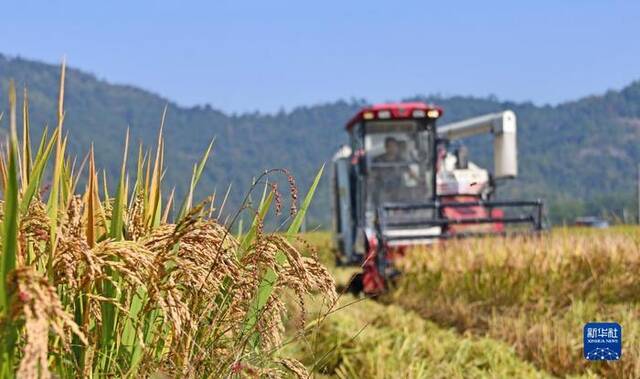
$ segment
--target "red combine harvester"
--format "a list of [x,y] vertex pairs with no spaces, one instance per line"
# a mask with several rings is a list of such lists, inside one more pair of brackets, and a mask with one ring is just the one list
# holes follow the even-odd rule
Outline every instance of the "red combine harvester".
[[[337,263],[341,265],[361,265],[364,271],[356,276],[351,286],[357,291],[362,290],[367,294],[377,294],[385,290],[389,281],[398,273],[394,266],[394,259],[403,255],[409,246],[426,245],[446,238],[526,232],[542,230],[542,201],[492,201],[497,183],[517,176],[516,116],[512,111],[490,114],[446,125],[435,127],[443,112],[439,107],[416,102],[412,103],[381,104],[363,108],[346,125],[351,142],[341,147],[332,159],[333,172],[332,181],[333,221],[337,251]],[[494,149],[494,170],[491,174],[468,160],[467,149],[461,145],[449,152],[456,140],[484,133],[492,133]]]

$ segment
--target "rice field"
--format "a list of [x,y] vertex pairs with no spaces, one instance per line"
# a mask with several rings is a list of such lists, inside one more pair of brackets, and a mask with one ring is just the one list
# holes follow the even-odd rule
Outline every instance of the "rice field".
[[[213,146],[203,146],[203,158],[194,164],[188,192],[180,200],[164,181],[164,114],[155,145],[132,148],[124,135],[120,175],[112,181],[101,173],[91,147],[86,157],[71,157],[67,151],[68,136],[64,128],[64,69],[62,65],[56,127],[32,140],[27,89],[20,96],[11,84],[7,111],[0,114],[0,123],[8,128],[8,142],[0,151],[1,204],[0,217],[0,378],[142,377],[169,378],[231,377],[462,378],[640,377],[640,230],[632,227],[603,230],[559,229],[539,237],[466,239],[413,250],[398,264],[403,274],[390,292],[376,301],[335,293],[358,269],[334,268],[330,233],[319,232],[297,235],[322,173],[322,168],[298,205],[296,182],[283,169],[266,173],[289,176],[290,224],[280,233],[266,233],[264,219],[281,211],[284,198],[260,176],[248,190],[261,200],[243,210],[254,216],[249,229],[232,235],[231,226],[218,220],[224,199],[194,200],[194,193]],[[623,358],[617,362],[586,362],[582,357],[582,326],[589,321],[615,321],[623,326]]]
[[[0,154],[0,179],[2,183],[0,261],[0,378],[153,377],[159,378],[246,377],[308,377],[306,369],[299,361],[283,354],[285,316],[292,310],[304,314],[304,298],[319,298],[332,305],[336,298],[334,279],[317,260],[303,254],[290,243],[301,224],[322,172],[321,170],[301,203],[297,204],[297,188],[291,177],[291,218],[285,233],[269,234],[263,230],[264,219],[272,212],[278,213],[282,201],[277,189],[257,182],[249,189],[262,191],[261,200],[253,206],[253,225],[239,237],[218,221],[220,199],[211,198],[196,204],[194,192],[212,147],[203,146],[203,158],[194,165],[188,193],[181,200],[165,190],[163,119],[156,144],[130,153],[128,137],[124,136],[120,175],[111,189],[106,174],[101,175],[91,147],[86,158],[75,159],[66,152],[68,136],[64,128],[64,69],[62,65],[56,127],[34,143],[31,136],[28,95],[26,88],[19,101],[14,84],[10,84],[8,111],[0,115],[4,126],[8,125],[8,142]],[[298,307],[286,308],[285,298],[298,298]]]
[[[640,228],[624,227],[607,230],[559,229],[539,237],[525,238],[489,238],[452,241],[412,251],[400,264],[404,273],[393,290],[379,301],[341,297],[344,308],[328,317],[318,336],[315,350],[311,350],[309,344],[298,349],[304,363],[321,356],[322,360],[313,367],[318,374],[348,378],[363,377],[391,378],[402,372],[402,377],[588,377],[631,378],[640,377],[640,280]],[[614,321],[623,326],[623,358],[616,362],[587,362],[582,355],[582,327],[588,321]],[[330,234],[315,233],[308,237],[324,250],[325,263],[330,264]],[[348,277],[347,271],[332,268],[341,281]]]

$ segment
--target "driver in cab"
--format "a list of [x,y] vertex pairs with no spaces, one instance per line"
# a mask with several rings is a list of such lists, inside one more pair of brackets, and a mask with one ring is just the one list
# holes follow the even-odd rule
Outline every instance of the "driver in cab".
[[407,175],[414,180],[419,181],[419,179],[413,171],[409,169],[407,160],[403,153],[401,146],[401,142],[392,137],[387,137],[384,142],[385,152],[373,159],[373,164],[376,187],[378,187],[378,193],[385,192],[384,201],[400,201],[402,196],[401,188],[405,186],[405,176]]
[[384,153],[378,156],[373,159],[374,163],[395,163],[400,162],[404,160],[401,155],[400,142],[393,137],[387,137],[384,142],[384,147],[385,149]]

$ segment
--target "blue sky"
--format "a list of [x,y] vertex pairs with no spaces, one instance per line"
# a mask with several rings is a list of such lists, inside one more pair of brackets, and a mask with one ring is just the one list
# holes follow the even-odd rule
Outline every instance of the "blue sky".
[[3,17],[0,23],[0,53],[56,63],[65,54],[70,65],[93,73],[111,82],[136,85],[160,94],[183,105],[208,104],[228,112],[269,111],[354,97],[377,101],[431,93],[486,96],[492,94],[502,99],[552,104],[621,87],[640,77],[640,1],[547,0],[529,1],[314,1],[102,1],[23,0],[3,4]]

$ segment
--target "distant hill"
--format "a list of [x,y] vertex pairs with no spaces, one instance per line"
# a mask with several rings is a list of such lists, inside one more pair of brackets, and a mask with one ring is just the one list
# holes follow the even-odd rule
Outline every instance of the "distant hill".
[[[98,164],[109,172],[117,173],[126,128],[130,127],[132,139],[152,143],[156,137],[163,107],[168,104],[165,134],[166,138],[167,183],[175,184],[179,193],[185,189],[193,165],[212,138],[216,139],[213,155],[206,169],[200,188],[201,196],[216,189],[219,194],[233,183],[232,195],[227,210],[235,209],[254,177],[270,167],[288,168],[298,181],[301,191],[305,191],[318,169],[346,139],[343,126],[347,119],[363,105],[363,101],[339,101],[294,109],[290,112],[271,114],[254,113],[238,115],[228,115],[207,105],[187,108],[136,87],[111,84],[90,74],[72,69],[67,72],[65,126],[71,131],[70,150],[80,155],[86,154],[90,142],[94,140]],[[532,104],[499,101],[494,98],[454,97],[418,97],[412,98],[440,104],[445,110],[444,122],[505,109],[513,109],[518,115],[520,177],[499,192],[505,197],[543,197],[550,206],[550,215],[554,221],[568,220],[579,214],[607,214],[622,218],[625,208],[628,215],[633,213],[636,166],[640,159],[640,82],[635,82],[623,89],[554,106],[536,106]],[[47,123],[54,124],[59,72],[58,66],[17,58],[0,56],[0,103],[5,105],[9,78],[15,79],[19,86],[26,85],[30,92],[33,129],[39,133]],[[328,185],[324,183],[316,199],[308,221],[309,226],[329,223]],[[468,142],[474,160],[486,166],[490,164],[490,145],[486,139],[481,138]]]

